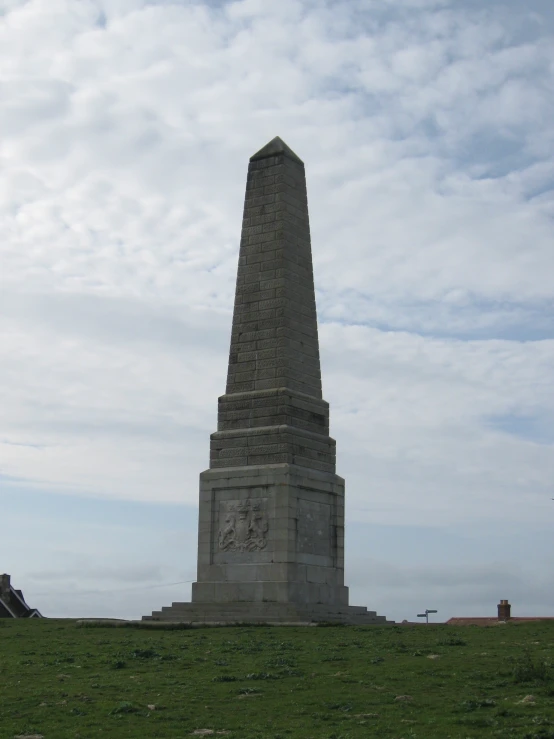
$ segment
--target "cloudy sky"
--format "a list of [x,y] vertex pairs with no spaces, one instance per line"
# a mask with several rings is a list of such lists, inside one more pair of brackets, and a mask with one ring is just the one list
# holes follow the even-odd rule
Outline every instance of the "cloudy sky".
[[554,391],[554,223],[554,6],[551,0],[203,0],[0,0],[0,487],[2,524],[0,570],[10,573],[31,604],[50,616],[140,616],[172,601],[188,599],[194,577],[198,473],[208,466],[209,434],[216,429],[217,398],[224,388],[247,158],[278,134],[306,161],[325,397],[331,404],[332,435],[337,439],[338,471],[347,482],[347,577],[352,601],[399,620],[436,607],[440,621],[455,615],[494,615],[499,598],[511,599],[514,615],[554,614]]

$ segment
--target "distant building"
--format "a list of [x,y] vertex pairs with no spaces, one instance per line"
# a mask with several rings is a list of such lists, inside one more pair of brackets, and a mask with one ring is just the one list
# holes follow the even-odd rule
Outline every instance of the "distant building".
[[554,620],[554,617],[511,617],[511,606],[508,600],[501,600],[497,607],[498,611],[497,617],[456,617],[449,619],[446,623],[449,625],[470,625],[489,626],[501,623],[521,623],[548,620]]
[[2,574],[0,577],[0,618],[42,618],[41,613],[36,609],[30,608],[24,599],[22,591],[14,589],[11,585],[11,579],[9,574]]

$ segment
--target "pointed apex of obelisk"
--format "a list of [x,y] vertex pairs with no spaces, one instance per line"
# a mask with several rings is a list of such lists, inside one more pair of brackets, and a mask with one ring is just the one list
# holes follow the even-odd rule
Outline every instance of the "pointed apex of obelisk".
[[261,149],[250,157],[250,162],[282,154],[302,164],[304,163],[281,138],[277,136],[268,143]]

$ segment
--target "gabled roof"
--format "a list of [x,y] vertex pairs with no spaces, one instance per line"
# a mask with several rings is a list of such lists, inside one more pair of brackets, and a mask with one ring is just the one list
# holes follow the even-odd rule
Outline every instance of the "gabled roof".
[[3,600],[0,600],[0,617],[5,617],[14,618],[18,617],[15,614],[6,603],[5,604]]
[[[9,590],[4,589],[4,594],[0,596],[0,617],[7,618],[27,618],[31,617],[38,618],[42,617],[40,611],[29,607],[24,598],[22,590],[13,588],[10,583]],[[9,576],[6,576],[8,584],[9,582]]]
[[30,618],[42,618],[42,614],[40,613],[38,609],[30,609],[27,613],[25,617]]
[[24,598],[23,595],[22,591],[20,589],[16,589],[12,587],[11,590],[13,596],[14,594],[22,606],[28,609],[29,607]]

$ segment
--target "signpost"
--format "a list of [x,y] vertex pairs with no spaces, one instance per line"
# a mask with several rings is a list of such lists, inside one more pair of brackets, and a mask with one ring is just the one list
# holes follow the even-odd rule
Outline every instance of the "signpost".
[[429,617],[428,619],[429,614],[433,614],[439,612],[436,610],[430,609],[426,609],[424,613],[420,614],[416,614],[418,618],[424,618],[426,619],[426,623],[429,624]]

